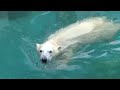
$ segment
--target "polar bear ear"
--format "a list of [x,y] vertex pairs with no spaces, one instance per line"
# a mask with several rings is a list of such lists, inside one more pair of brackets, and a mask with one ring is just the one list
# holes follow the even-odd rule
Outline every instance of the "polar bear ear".
[[58,50],[61,50],[61,47],[58,47]]
[[41,44],[36,43],[36,48],[38,51],[41,46]]

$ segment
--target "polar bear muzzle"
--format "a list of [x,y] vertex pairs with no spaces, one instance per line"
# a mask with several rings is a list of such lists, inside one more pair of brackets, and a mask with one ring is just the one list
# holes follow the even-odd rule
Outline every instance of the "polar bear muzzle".
[[46,65],[47,61],[47,58],[45,57],[41,59],[42,63],[45,63]]

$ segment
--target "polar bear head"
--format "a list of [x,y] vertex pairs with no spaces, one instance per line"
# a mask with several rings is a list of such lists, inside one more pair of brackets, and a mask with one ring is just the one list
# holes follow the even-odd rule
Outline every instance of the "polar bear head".
[[36,48],[40,56],[41,60],[42,63],[46,63],[51,60],[54,58],[52,57],[55,57],[60,51],[61,47],[56,46],[51,44],[52,43],[48,43],[40,44],[36,43]]

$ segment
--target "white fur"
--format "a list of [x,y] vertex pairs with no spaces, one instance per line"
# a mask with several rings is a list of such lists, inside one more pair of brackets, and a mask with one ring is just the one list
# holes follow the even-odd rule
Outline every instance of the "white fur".
[[[70,53],[72,53],[72,47],[76,47],[78,43],[79,44],[84,44],[94,42],[101,39],[102,40],[108,39],[112,37],[120,28],[120,24],[111,22],[112,21],[108,21],[105,17],[91,17],[93,18],[89,18],[82,20],[84,21],[79,21],[66,27],[59,30],[50,36],[49,36],[47,41],[41,45],[40,44],[36,44],[37,50],[38,52],[41,49],[45,51],[41,54],[39,55],[43,55],[47,57],[47,59],[51,60],[54,57],[60,54],[61,52],[65,54],[67,54],[63,52],[67,51]],[[53,51],[51,55],[48,53],[46,53],[50,50],[52,50]],[[62,47],[59,49],[57,48]],[[68,53],[67,55],[69,55]]]

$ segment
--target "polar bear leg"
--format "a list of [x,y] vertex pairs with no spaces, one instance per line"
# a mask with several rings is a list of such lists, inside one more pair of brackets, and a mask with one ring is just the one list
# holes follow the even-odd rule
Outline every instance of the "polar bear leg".
[[73,50],[71,49],[69,50],[68,50],[61,56],[65,59],[69,59],[73,54]]

